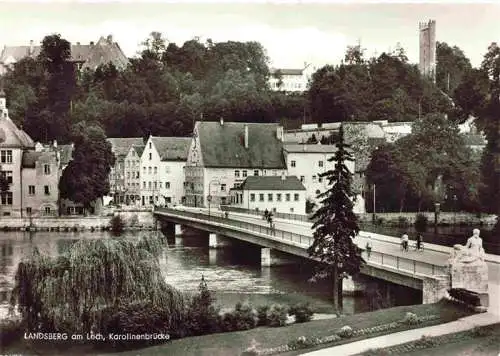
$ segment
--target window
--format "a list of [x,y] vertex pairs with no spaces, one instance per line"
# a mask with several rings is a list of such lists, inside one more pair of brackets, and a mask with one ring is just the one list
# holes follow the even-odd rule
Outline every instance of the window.
[[159,187],[162,188],[163,182],[160,181],[159,183]]
[[152,143],[150,141],[149,145],[149,149],[153,148],[152,147]]
[[291,167],[296,167],[296,162],[297,161],[293,160],[291,162]]
[[270,193],[268,195],[268,201],[271,202],[273,201],[273,195],[274,194]]
[[35,195],[35,187],[34,185],[30,185],[28,186],[29,190],[29,195]]
[[31,207],[27,207],[26,210],[26,212],[29,216],[32,212],[32,208]]
[[165,167],[165,172],[168,173],[170,173],[170,167],[168,166]]
[[45,175],[49,175],[51,171],[50,169],[50,165],[48,164],[44,164],[44,173]]
[[294,201],[299,201],[299,195],[300,194],[296,193],[294,195]]
[[157,174],[157,167],[154,167],[154,174]]
[[13,176],[12,171],[2,171],[0,172],[4,179],[6,179],[8,184],[12,184],[13,182]]
[[152,172],[152,167],[149,166],[148,169],[148,173],[151,174]]
[[313,175],[312,177],[312,181],[315,182],[316,182],[316,175]]
[[240,171],[239,170],[235,170],[235,177],[238,178],[240,177]]
[[170,189],[170,182],[165,182],[165,189]]
[[152,160],[152,154],[150,151],[149,156],[149,160]]
[[47,185],[45,185],[44,188],[44,194],[46,195],[50,195],[50,187]]
[[276,198],[277,201],[280,202],[282,197],[282,194],[281,193],[277,193]]
[[315,194],[316,192],[316,195],[318,195],[320,194],[320,190],[316,190]]
[[4,205],[12,205],[13,203],[13,198],[12,200],[13,195],[12,192],[6,192],[3,194],[1,194],[1,204]]
[[49,207],[45,207],[44,211],[46,215],[50,215],[51,213],[51,208]]
[[171,203],[171,197],[165,197],[165,202],[167,203]]
[[318,163],[319,167],[323,167],[323,161],[319,161]]
[[263,202],[264,200],[264,194],[259,194],[259,201]]
[[255,201],[255,194],[253,193],[251,194],[250,195],[250,201],[253,202]]
[[143,187],[145,190],[146,186],[146,181],[143,181]]
[[12,163],[12,150],[1,150],[0,153],[0,163],[8,163],[6,164]]
[[286,193],[286,201],[290,201],[290,193]]
[[220,187],[221,187],[221,191],[226,191],[226,184],[221,184]]
[[318,176],[318,182],[322,183],[321,182],[323,181],[323,177]]
[[154,184],[154,189],[157,189],[157,181],[155,181]]
[[259,171],[258,170],[254,170],[254,176],[258,176],[259,175]]
[[303,183],[305,181],[305,177],[304,176],[300,176],[300,181]]
[[242,177],[247,177],[247,172],[248,171],[244,170],[242,172]]
[[152,183],[150,180],[148,183],[148,189],[151,189],[152,185]]
[[136,177],[134,178],[138,179],[139,177],[139,173],[141,172],[137,171],[136,173]]
[[147,172],[147,168],[145,167],[143,167],[143,171],[145,175]]
[[294,207],[290,208],[290,212],[293,213],[294,212],[294,208],[292,208]]

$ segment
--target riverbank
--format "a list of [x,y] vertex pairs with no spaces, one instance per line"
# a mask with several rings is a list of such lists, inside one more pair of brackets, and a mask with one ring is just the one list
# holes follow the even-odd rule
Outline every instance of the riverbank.
[[150,230],[155,227],[155,223],[153,215],[151,211],[125,211],[117,210],[108,214],[105,216],[101,215],[97,216],[71,216],[49,217],[26,217],[20,218],[4,217],[0,218],[0,230],[7,231],[59,231],[63,232],[76,231],[101,231],[110,229],[110,220],[113,215],[120,215],[125,223],[125,229],[130,230]]

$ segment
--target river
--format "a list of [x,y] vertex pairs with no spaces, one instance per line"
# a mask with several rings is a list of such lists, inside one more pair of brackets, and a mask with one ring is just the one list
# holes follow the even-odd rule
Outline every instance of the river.
[[[260,267],[260,256],[258,248],[246,245],[218,250],[209,250],[207,236],[200,232],[196,232],[183,236],[175,237],[167,235],[167,243],[160,258],[160,266],[167,282],[183,292],[196,292],[203,275],[210,290],[214,292],[217,304],[224,308],[233,308],[237,302],[249,301],[255,306],[276,303],[293,304],[299,302],[309,302],[317,313],[333,313],[330,300],[331,286],[330,281],[322,281],[315,283],[307,282],[313,272],[313,266],[302,258],[292,265],[276,267]],[[64,252],[75,242],[82,239],[111,238],[108,232],[0,232],[0,298],[3,312],[5,312],[9,292],[13,286],[17,265],[22,258],[30,255],[36,246],[41,253],[56,256]],[[349,314],[368,311],[367,297],[344,296],[344,313]],[[405,292],[405,298],[393,298],[392,305],[404,305],[418,303],[418,297],[411,297]],[[153,232],[127,232],[125,236],[149,234]]]

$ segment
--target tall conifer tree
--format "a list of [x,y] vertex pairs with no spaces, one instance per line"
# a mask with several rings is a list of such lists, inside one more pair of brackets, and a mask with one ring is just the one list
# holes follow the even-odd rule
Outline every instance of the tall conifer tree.
[[339,139],[336,144],[337,150],[334,156],[327,160],[330,162],[335,161],[335,168],[319,175],[329,180],[329,189],[319,194],[317,198],[321,199],[321,206],[311,218],[314,222],[311,228],[315,230],[313,234],[314,239],[313,244],[309,247],[308,252],[311,257],[319,258],[321,262],[315,273],[313,279],[324,278],[331,276],[333,280],[333,296],[334,306],[337,311],[342,311],[342,282],[345,275],[353,275],[358,273],[364,261],[361,256],[361,249],[357,247],[353,240],[359,232],[358,220],[353,211],[353,202],[354,194],[352,190],[352,173],[347,169],[346,162],[354,160],[349,150],[350,146],[344,142],[344,130],[341,125]]

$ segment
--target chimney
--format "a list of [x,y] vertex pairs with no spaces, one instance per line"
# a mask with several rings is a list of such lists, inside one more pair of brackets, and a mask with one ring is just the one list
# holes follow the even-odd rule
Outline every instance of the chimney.
[[248,126],[246,123],[244,126],[244,142],[245,148],[248,148],[249,139],[248,134]]
[[224,121],[223,117],[220,117],[220,125],[223,126],[224,125]]
[[278,140],[283,142],[284,138],[283,135],[284,137],[284,130],[283,126],[280,125],[277,127],[276,136]]
[[113,37],[111,34],[107,36],[107,40],[108,44],[112,44],[113,42]]

